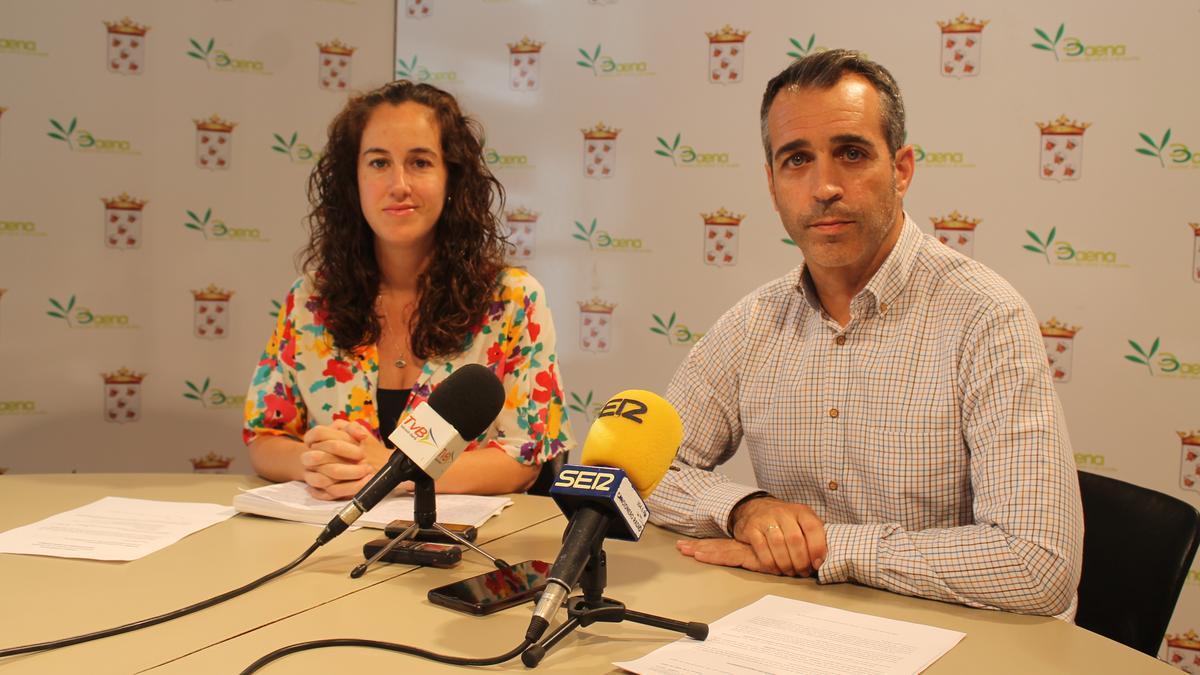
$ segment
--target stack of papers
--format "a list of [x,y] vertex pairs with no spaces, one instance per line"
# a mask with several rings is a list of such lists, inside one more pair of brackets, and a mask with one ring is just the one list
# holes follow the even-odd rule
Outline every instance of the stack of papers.
[[[295,481],[246,490],[234,497],[232,506],[240,512],[314,524],[324,525],[347,505],[347,501],[327,501],[315,499],[309,495],[304,482]],[[437,522],[444,524],[458,524],[478,527],[513,503],[508,497],[438,494],[436,498]],[[411,495],[387,497],[360,517],[354,525],[383,529],[392,520],[414,520],[414,500]]]
[[232,517],[236,512],[231,507],[215,504],[157,501],[114,497],[106,497],[93,503],[51,516],[41,521],[0,533],[0,553],[11,553],[115,561],[129,561],[138,559],[172,544],[186,536]]
[[613,664],[638,675],[669,675],[709,673],[788,673],[854,675],[904,675],[921,672],[957,644],[966,634],[940,628],[857,613],[772,595],[767,596],[712,623],[707,640],[680,639],[634,661]]

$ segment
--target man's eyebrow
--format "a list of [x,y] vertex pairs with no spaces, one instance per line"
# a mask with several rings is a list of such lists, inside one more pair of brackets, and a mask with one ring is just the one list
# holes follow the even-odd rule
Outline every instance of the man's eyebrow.
[[773,160],[778,161],[781,157],[789,154],[797,150],[811,147],[811,143],[806,139],[796,139],[785,144],[776,149],[773,155]]
[[831,141],[836,144],[854,144],[863,145],[870,148],[875,147],[875,143],[863,136],[856,134],[841,134],[833,137]]

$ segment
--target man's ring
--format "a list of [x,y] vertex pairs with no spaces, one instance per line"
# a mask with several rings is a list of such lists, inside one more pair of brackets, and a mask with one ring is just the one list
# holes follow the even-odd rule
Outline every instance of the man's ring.
[[779,526],[776,524],[771,524],[767,526],[766,530],[779,529]]

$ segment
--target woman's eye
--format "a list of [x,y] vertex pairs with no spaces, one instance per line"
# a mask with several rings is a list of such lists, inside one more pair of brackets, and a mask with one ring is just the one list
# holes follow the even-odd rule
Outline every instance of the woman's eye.
[[382,158],[374,158],[369,161],[369,166],[379,169],[387,167],[387,160]]

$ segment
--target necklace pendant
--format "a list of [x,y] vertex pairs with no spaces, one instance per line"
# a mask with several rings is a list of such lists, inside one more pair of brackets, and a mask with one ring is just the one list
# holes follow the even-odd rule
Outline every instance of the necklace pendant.
[[394,361],[394,365],[398,368],[405,368],[407,365],[407,361],[403,358],[399,358]]

